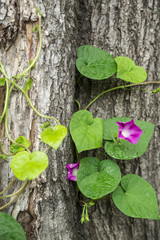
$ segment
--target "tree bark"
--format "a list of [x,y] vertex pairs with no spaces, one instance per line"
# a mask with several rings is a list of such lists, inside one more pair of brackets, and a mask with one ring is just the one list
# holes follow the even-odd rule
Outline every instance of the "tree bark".
[[[114,56],[126,56],[132,58],[136,63],[146,69],[149,81],[158,81],[159,72],[158,63],[160,63],[159,52],[159,16],[160,4],[158,0],[123,0],[119,1],[115,0],[110,1],[102,0],[81,0],[77,1],[72,0],[36,1],[43,15],[42,24],[42,49],[39,59],[31,73],[34,84],[29,94],[33,104],[41,113],[54,116],[64,125],[68,127],[72,115],[77,109],[73,99],[79,100],[83,109],[91,100],[104,90],[123,83],[113,77],[102,81],[95,81],[84,78],[75,86],[75,76],[79,75],[75,68],[76,50],[79,45],[88,44],[104,49]],[[74,146],[69,134],[57,151],[49,150],[50,164],[46,171],[29,184],[25,193],[6,211],[16,217],[26,231],[27,240],[100,240],[121,240],[128,239],[141,240],[160,239],[159,221],[128,218],[116,208],[111,200],[99,201],[96,205],[89,209],[90,222],[81,226],[80,221],[82,208],[75,201],[75,185],[65,179],[67,174],[65,165],[74,161],[75,157]],[[159,178],[159,156],[160,118],[159,114],[160,100],[160,95],[151,95],[146,92],[117,90],[102,96],[89,109],[95,117],[109,118],[119,116],[124,116],[155,123],[155,131],[146,153],[138,159],[126,161],[117,161],[122,171],[123,175],[133,173],[140,175],[149,182],[155,188],[158,199],[160,199]],[[0,58],[4,65],[8,75],[13,76],[19,74],[35,56],[38,46],[38,36],[31,30],[37,22],[36,11],[32,0],[10,1],[0,0]],[[45,145],[40,142],[40,127],[44,120],[35,115],[22,93],[14,89],[10,101],[8,126],[13,140],[22,135],[31,140],[33,150],[43,150]],[[0,190],[6,186],[13,176],[8,162],[1,160],[0,165]],[[10,146],[5,134],[3,126],[0,128],[0,136],[6,148]],[[0,88],[1,99],[0,106],[0,112],[4,104],[5,88]],[[18,180],[11,190],[18,189],[21,184]],[[96,156],[97,151],[90,151],[87,156]],[[24,80],[20,80],[19,84],[24,87]],[[152,90],[153,86],[148,84],[147,89]]]

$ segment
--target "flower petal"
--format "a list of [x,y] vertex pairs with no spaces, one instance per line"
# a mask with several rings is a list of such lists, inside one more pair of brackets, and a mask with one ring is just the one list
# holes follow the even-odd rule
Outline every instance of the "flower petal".
[[132,143],[132,144],[136,144],[139,140],[140,136],[143,132],[136,124],[135,126],[134,119],[130,120],[132,121],[126,122],[115,122],[118,124],[119,128],[119,133],[118,138],[127,140],[128,141]]
[[80,161],[79,163],[71,164],[67,164],[66,167],[68,170],[68,174],[67,179],[74,181],[77,181],[77,173],[80,165]]

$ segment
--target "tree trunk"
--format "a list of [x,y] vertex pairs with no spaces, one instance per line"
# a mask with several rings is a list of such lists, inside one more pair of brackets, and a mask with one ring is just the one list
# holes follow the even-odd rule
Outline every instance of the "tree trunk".
[[[43,114],[54,116],[64,125],[68,127],[72,115],[77,109],[73,99],[80,101],[82,109],[95,97],[101,92],[108,88],[122,84],[113,77],[104,81],[94,81],[84,78],[75,86],[75,76],[79,74],[75,69],[76,50],[79,45],[89,44],[103,49],[115,56],[126,56],[132,58],[136,63],[146,69],[149,81],[158,81],[159,63],[158,41],[159,29],[159,14],[160,4],[158,0],[123,0],[119,1],[115,0],[110,1],[102,0],[81,0],[77,1],[71,0],[48,0],[36,2],[43,15],[42,24],[42,49],[39,59],[31,73],[34,84],[29,95],[34,106]],[[114,205],[112,200],[104,200],[99,202],[89,210],[90,222],[81,226],[80,221],[82,208],[75,202],[75,186],[65,178],[67,174],[65,165],[74,161],[75,156],[74,145],[69,134],[57,151],[49,150],[50,164],[46,171],[29,184],[25,192],[7,211],[19,220],[25,230],[28,240],[114,240],[122,240],[126,239],[143,240],[160,239],[159,221],[136,219],[130,218],[121,213]],[[159,154],[158,150],[160,133],[160,119],[159,115],[160,95],[151,95],[146,92],[118,90],[102,96],[89,109],[95,117],[109,118],[119,116],[124,116],[151,122],[156,125],[154,135],[145,154],[140,158],[128,161],[117,161],[123,174],[135,173],[143,177],[155,188],[158,198],[160,198],[159,179]],[[35,56],[38,46],[38,36],[32,30],[37,21],[36,11],[32,0],[0,0],[0,58],[4,65],[8,75],[13,76],[19,74]],[[14,89],[10,102],[8,127],[13,139],[23,135],[31,141],[33,150],[43,150],[45,145],[40,142],[40,127],[45,120],[34,114],[22,93]],[[0,185],[2,190],[13,177],[9,164],[5,159],[0,161]],[[9,143],[5,135],[4,128],[1,124],[0,137],[7,149]],[[0,94],[1,98],[0,107],[1,113],[4,102],[5,88],[0,87]],[[11,190],[18,189],[21,183],[17,181]],[[148,90],[153,90],[153,85],[147,85]],[[88,153],[89,156],[96,156],[94,151]],[[24,80],[20,80],[19,85],[24,86]]]

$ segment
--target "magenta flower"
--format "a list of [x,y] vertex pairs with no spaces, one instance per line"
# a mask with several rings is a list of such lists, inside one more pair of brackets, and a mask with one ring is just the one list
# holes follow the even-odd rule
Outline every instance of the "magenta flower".
[[143,132],[136,124],[135,126],[134,119],[130,120],[132,121],[126,122],[115,122],[118,124],[119,128],[119,133],[118,138],[120,139],[124,139],[132,143],[132,144],[136,144],[138,141],[140,137],[140,136]]
[[80,165],[80,161],[79,163],[71,164],[67,164],[66,167],[68,170],[68,174],[67,179],[71,180],[72,181],[77,181],[77,173]]

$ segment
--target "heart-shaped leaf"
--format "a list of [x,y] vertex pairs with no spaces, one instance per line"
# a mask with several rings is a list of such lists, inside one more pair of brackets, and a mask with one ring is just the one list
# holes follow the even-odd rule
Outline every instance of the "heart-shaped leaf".
[[115,62],[113,57],[108,53],[105,51],[100,49],[93,46],[87,45],[85,45],[78,48],[78,58],[76,61],[76,66],[80,73],[88,78],[93,79],[100,80],[108,78],[114,74],[115,74],[117,70],[117,66]]
[[25,234],[23,229],[19,223],[12,217],[8,214],[3,212],[0,212],[0,240],[26,240]]
[[16,154],[13,158],[10,166],[15,176],[22,181],[35,179],[37,177],[47,168],[48,164],[48,159],[47,155],[44,152],[36,151],[32,153],[26,152],[21,152]]
[[116,57],[115,60],[117,64],[117,75],[116,77],[126,81],[128,82],[135,83],[140,83],[146,80],[147,76],[147,75],[146,71],[142,67],[135,65],[134,61],[127,57],[125,57],[119,56],[121,57]]
[[118,166],[115,162],[111,160],[107,160],[99,161],[97,158],[93,157],[88,157],[80,160],[80,167],[78,171],[77,178],[77,183],[80,190],[86,197],[93,199],[98,199],[114,191],[118,185],[121,179],[121,174],[120,170]]
[[57,150],[64,138],[66,137],[67,133],[67,128],[65,126],[59,125],[57,125],[52,128],[51,127],[45,128],[41,134],[41,138],[43,142],[47,144],[56,150]]
[[85,110],[81,110],[73,114],[70,124],[70,132],[77,149],[79,153],[86,150],[96,149],[97,148],[102,147],[103,139],[103,126],[102,119],[98,118],[93,119],[93,117],[91,113],[89,111]]
[[104,128],[103,136],[105,140],[107,140],[105,144],[105,150],[107,154],[114,158],[118,159],[127,160],[136,158],[144,154],[147,149],[149,143],[153,133],[154,129],[154,125],[148,122],[143,121],[135,120],[135,124],[140,127],[140,128],[143,132],[137,144],[133,144],[123,139],[120,140],[120,143],[115,143],[114,140],[114,135],[118,136],[119,128],[116,122],[126,122],[131,121],[131,118],[121,117],[117,117],[115,118],[103,120],[103,130]]
[[[24,136],[21,136],[19,137],[14,141],[25,146],[28,148],[29,148],[31,144],[30,143]],[[13,154],[17,153],[18,152],[24,151],[26,149],[22,147],[13,143],[10,148],[10,152]]]
[[146,181],[142,178],[138,176],[133,174],[129,174],[129,175],[124,176],[121,181],[121,186],[118,186],[116,190],[113,192],[112,197],[114,202],[118,209],[128,216],[138,218],[143,218],[154,219],[159,220],[159,213],[156,196],[155,192],[151,185]]

